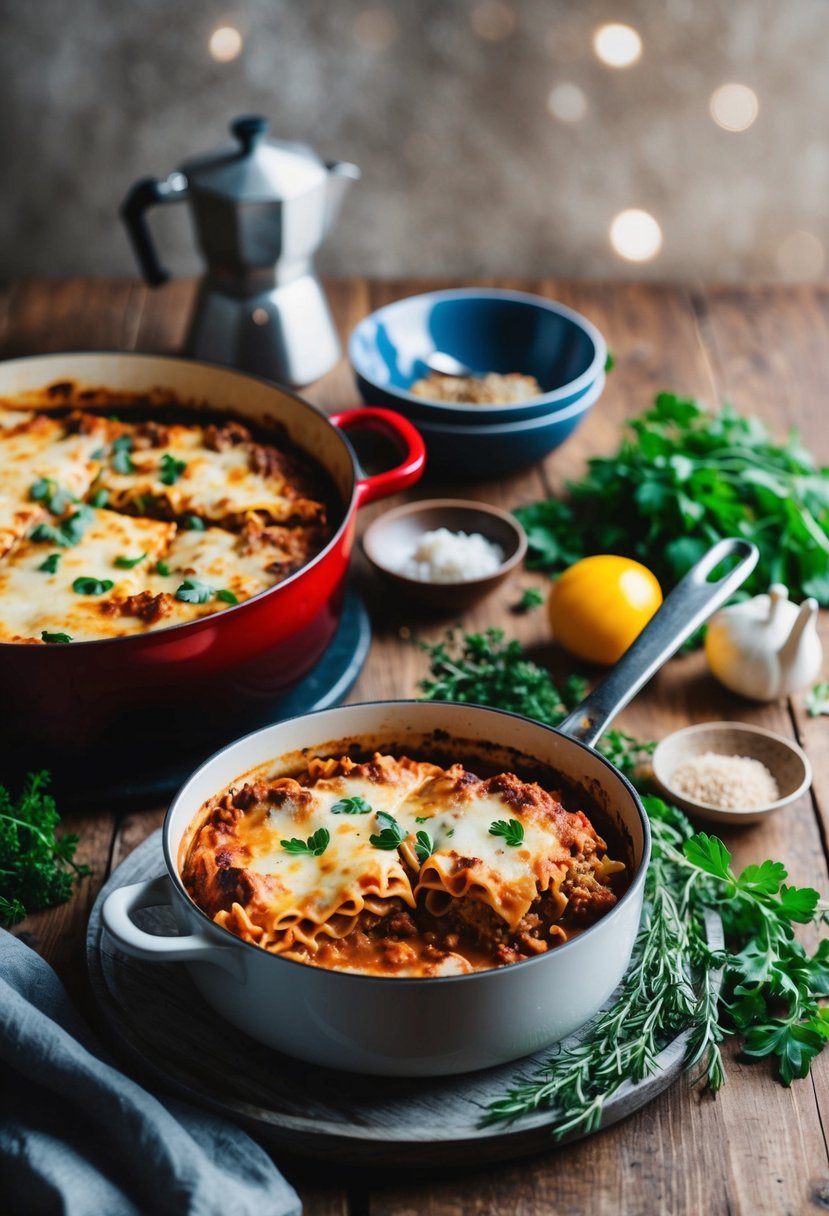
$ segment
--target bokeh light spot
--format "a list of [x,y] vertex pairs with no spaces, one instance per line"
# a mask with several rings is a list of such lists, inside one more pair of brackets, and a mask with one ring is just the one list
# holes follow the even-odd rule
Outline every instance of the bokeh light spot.
[[598,26],[593,37],[593,46],[596,56],[602,63],[615,68],[626,68],[638,61],[642,53],[642,40],[638,32],[630,26],[618,23],[609,23]]
[[513,8],[502,0],[484,0],[471,11],[470,20],[474,33],[480,38],[486,41],[497,42],[503,41],[513,33],[516,23],[516,16]]
[[619,256],[629,261],[643,262],[653,259],[659,252],[662,246],[662,231],[656,219],[648,212],[638,209],[629,209],[617,214],[612,221],[609,236],[611,246]]
[[759,101],[755,92],[748,86],[734,82],[724,84],[715,90],[709,101],[709,111],[715,123],[725,130],[733,132],[741,132],[750,127],[756,119],[759,111]]
[[232,26],[221,26],[214,30],[210,37],[208,45],[210,55],[216,62],[230,62],[239,56],[243,47],[243,39],[239,30]]
[[581,120],[587,112],[587,99],[584,92],[578,85],[568,82],[562,82],[551,89],[548,95],[546,105],[550,114],[559,121],[571,123]]

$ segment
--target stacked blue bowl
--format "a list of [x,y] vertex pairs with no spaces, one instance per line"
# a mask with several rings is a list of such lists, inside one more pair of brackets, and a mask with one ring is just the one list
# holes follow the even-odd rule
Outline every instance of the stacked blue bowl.
[[[467,479],[484,479],[507,474],[547,456],[574,431],[601,395],[605,381],[606,343],[597,329],[580,314],[556,302],[531,294],[502,290],[473,288],[437,291],[400,300],[378,310],[358,324],[349,341],[349,357],[362,396],[367,403],[392,408],[410,419],[423,436],[428,450],[428,472]],[[543,390],[540,396],[513,404],[467,404],[440,402],[411,393],[411,384],[429,374],[428,358],[435,353],[446,354],[477,373],[518,373],[534,376]]]

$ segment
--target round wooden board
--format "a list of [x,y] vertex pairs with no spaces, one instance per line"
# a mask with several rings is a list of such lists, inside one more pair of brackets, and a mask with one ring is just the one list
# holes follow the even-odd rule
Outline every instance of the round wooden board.
[[[102,929],[101,904],[111,890],[164,873],[160,830],[141,844],[113,874],[100,893],[91,914],[87,934],[87,958],[93,992],[110,1029],[147,1084],[209,1107],[248,1126],[259,1138],[291,1152],[350,1165],[446,1166],[513,1157],[552,1147],[549,1112],[540,1112],[507,1125],[480,1126],[487,1107],[520,1079],[529,1076],[550,1054],[550,1049],[498,1068],[461,1076],[421,1079],[368,1077],[315,1067],[279,1054],[246,1037],[206,1006],[183,965],[142,962],[120,953]],[[602,1127],[614,1123],[649,1102],[682,1072],[687,1031],[658,1054],[655,1073],[637,1086],[625,1085],[604,1107]],[[176,934],[171,912],[163,908],[141,911],[142,924],[156,932]],[[715,946],[719,926],[709,927],[709,938]]]

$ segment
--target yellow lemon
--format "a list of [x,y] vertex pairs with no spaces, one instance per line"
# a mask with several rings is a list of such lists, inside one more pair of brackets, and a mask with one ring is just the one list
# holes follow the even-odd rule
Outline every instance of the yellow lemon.
[[598,555],[583,559],[572,566],[554,582],[549,599],[549,616],[555,640],[563,647],[581,659],[600,664],[614,664],[628,648],[660,606],[662,594],[658,581],[648,569],[636,561],[615,555]]

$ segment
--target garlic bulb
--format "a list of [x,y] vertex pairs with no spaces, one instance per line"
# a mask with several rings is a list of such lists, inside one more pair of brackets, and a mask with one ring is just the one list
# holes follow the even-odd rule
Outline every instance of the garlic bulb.
[[812,683],[821,671],[822,647],[817,632],[817,602],[810,598],[798,607],[789,601],[787,587],[775,583],[767,594],[723,608],[709,622],[705,646],[709,667],[719,681],[732,691],[758,701],[768,701],[783,697]]

